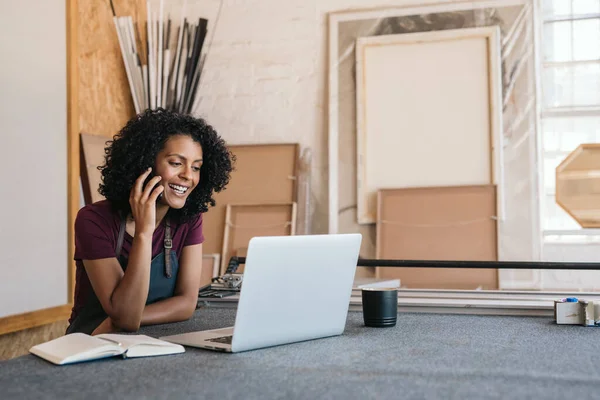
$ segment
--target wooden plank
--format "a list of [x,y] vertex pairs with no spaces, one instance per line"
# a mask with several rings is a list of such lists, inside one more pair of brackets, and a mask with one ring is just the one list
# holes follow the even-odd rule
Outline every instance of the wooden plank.
[[[436,187],[382,190],[378,191],[378,211],[376,257],[382,259],[446,260],[487,260],[494,261],[498,259],[496,209],[496,191],[494,185],[474,185],[468,186]],[[401,278],[402,287],[432,289],[498,289],[498,269],[468,269],[452,268],[442,269],[420,268],[391,268],[377,267],[376,272],[378,278]]]
[[[80,1],[78,7],[78,14],[79,20],[78,27],[79,43],[77,56],[79,64],[78,96],[79,100],[79,118],[80,130],[76,133],[84,132],[101,134],[110,137],[117,133],[135,113],[117,34],[110,5],[107,1]],[[145,42],[146,0],[120,0],[114,2],[115,10],[118,16],[132,16],[137,23],[137,30],[141,40]]]
[[[79,165],[79,117],[78,82],[79,78],[78,71],[78,0],[67,0],[67,115],[67,162],[68,168],[67,172],[68,208],[68,256],[74,255],[74,223],[80,206],[79,193],[80,188]],[[68,273],[68,301],[72,303],[74,296],[76,264],[73,259],[69,256]]]
[[69,304],[41,310],[0,318],[0,335],[51,323],[68,319],[71,313],[72,305]]

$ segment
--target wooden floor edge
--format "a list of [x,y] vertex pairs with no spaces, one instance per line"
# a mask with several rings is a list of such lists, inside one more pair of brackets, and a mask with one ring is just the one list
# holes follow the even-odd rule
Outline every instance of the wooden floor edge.
[[0,335],[18,331],[52,323],[55,322],[68,319],[73,305],[69,304],[64,305],[45,309],[31,312],[4,317],[0,318]]

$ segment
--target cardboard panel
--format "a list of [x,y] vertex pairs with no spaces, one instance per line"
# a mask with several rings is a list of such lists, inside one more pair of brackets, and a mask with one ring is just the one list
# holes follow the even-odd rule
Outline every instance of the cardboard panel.
[[[294,235],[296,232],[296,202],[291,203],[273,204],[239,204],[235,205],[229,204],[226,208],[226,225],[224,233],[221,264],[221,273],[224,272],[228,264],[230,257],[235,256],[245,257],[249,242],[252,237],[261,236],[281,236]],[[243,264],[237,272],[243,272]]]
[[229,146],[237,158],[236,164],[229,184],[223,192],[215,194],[216,206],[211,208],[204,216],[204,232],[206,239],[203,250],[208,253],[220,253],[222,249],[225,223],[226,204],[235,204],[290,203],[296,201],[296,182],[299,148],[299,144],[263,144],[261,145],[233,145]]
[[98,169],[104,162],[105,149],[107,141],[111,140],[111,138],[99,135],[81,134],[80,159],[81,157],[80,167],[80,171],[82,183],[84,199],[86,204],[93,203],[105,199],[98,191],[99,185],[101,182],[101,173]]
[[[496,192],[494,185],[476,185],[382,190],[378,191],[378,213],[376,255],[377,259],[428,260],[477,260],[494,261],[498,259],[497,254]],[[492,269],[386,268],[377,267],[377,276],[381,278],[400,278],[403,286],[409,288],[455,289],[498,289],[498,270]]]

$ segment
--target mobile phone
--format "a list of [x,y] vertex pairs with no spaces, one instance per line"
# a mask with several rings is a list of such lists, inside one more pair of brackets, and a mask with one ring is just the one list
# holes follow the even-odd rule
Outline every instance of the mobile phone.
[[151,179],[157,175],[153,172],[155,171],[151,171],[150,173],[145,180],[142,187],[142,191],[145,190],[146,187]]
[[[157,175],[152,171],[145,180],[143,185],[142,190],[144,190],[151,179]],[[157,198],[157,201],[160,201],[163,195],[161,192]],[[157,187],[157,186],[160,182],[156,184],[153,189]]]

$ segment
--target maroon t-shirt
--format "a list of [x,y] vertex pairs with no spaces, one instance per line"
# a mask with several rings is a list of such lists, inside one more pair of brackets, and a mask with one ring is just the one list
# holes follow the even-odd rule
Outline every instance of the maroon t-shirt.
[[[75,251],[74,258],[76,262],[76,283],[74,297],[74,304],[69,322],[71,323],[84,305],[89,292],[93,290],[84,267],[82,260],[90,260],[116,257],[115,253],[120,225],[119,215],[111,209],[109,201],[104,200],[86,206],[79,210],[75,223]],[[183,247],[204,243],[202,213],[198,216],[189,222],[178,225],[171,221],[172,249],[179,260]],[[164,218],[160,225],[155,229],[152,239],[152,259],[164,251],[165,222]],[[132,245],[133,237],[125,232],[121,253],[121,256],[128,257]]]

